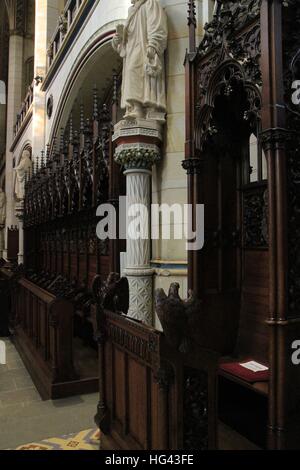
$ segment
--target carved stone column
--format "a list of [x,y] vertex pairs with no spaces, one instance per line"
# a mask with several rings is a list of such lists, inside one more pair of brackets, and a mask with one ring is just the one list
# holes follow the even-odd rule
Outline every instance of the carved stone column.
[[8,251],[8,228],[12,225],[16,225],[15,211],[14,188],[15,175],[13,169],[13,160],[10,148],[13,142],[14,138],[13,130],[16,119],[16,116],[20,107],[22,99],[22,84],[23,52],[23,31],[18,29],[10,31],[9,52],[9,64],[8,79],[7,102],[7,114],[6,127],[7,131],[6,140],[6,158],[5,181],[5,187],[7,204],[6,211],[6,226],[4,235],[5,239],[5,247],[3,253],[3,257],[7,260]]
[[[128,315],[151,325],[153,321],[153,270],[150,265],[151,253],[151,230],[150,215],[152,166],[160,159],[160,147],[162,139],[161,124],[155,120],[138,119],[134,120],[122,120],[115,127],[114,139],[116,146],[115,161],[123,167],[126,176],[127,200],[127,245],[125,274],[128,278],[130,293],[130,298]],[[132,238],[131,227],[132,219],[128,212],[136,204],[142,205],[146,212],[139,213],[141,220],[141,226],[139,231],[147,235],[139,238]]]

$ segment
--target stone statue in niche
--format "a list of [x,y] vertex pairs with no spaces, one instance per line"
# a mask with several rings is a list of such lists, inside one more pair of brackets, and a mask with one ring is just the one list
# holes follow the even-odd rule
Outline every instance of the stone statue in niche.
[[0,230],[4,227],[6,218],[6,196],[2,188],[0,186]]
[[123,59],[123,74],[121,107],[126,110],[125,118],[142,118],[155,119],[164,121],[166,109],[165,70],[164,55],[167,45],[168,31],[166,15],[158,0],[132,0],[132,6],[129,10],[129,14],[125,25],[118,25],[116,34],[113,39],[113,47]]
[[25,183],[26,173],[30,172],[30,171],[32,167],[31,154],[29,150],[25,149],[23,152],[19,163],[15,169],[16,174],[15,189],[15,196],[20,200],[24,199],[25,193]]

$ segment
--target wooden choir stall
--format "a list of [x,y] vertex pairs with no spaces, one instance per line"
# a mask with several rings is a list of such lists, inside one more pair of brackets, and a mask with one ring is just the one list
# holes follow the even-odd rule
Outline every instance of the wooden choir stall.
[[97,221],[96,210],[100,203],[112,202],[117,209],[118,197],[123,191],[119,168],[113,161],[112,131],[117,111],[118,75],[113,76],[113,85],[107,92],[107,104],[100,106],[96,87],[92,91],[92,117],[86,118],[87,109],[81,103],[76,122],[71,113],[66,129],[61,129],[59,138],[54,138],[41,156],[34,162],[32,171],[26,176],[24,211],[24,266],[18,268],[11,279],[13,338],[17,348],[43,398],[47,399],[83,393],[98,391],[98,368],[97,347],[94,337],[93,297],[91,289],[93,277],[97,274],[105,279],[110,271],[119,269],[118,264],[120,250],[118,242],[102,241],[97,238],[96,231]]
[[[300,44],[299,28],[300,4],[296,1],[264,0],[216,2],[213,20],[205,28],[204,38],[196,48],[196,2],[189,1],[189,20],[190,42],[186,60],[186,159],[182,164],[188,175],[189,204],[205,204],[205,245],[203,251],[189,251],[189,286],[202,302],[202,316],[214,318],[214,326],[208,334],[213,335],[218,331],[220,354],[218,398],[220,419],[262,448],[275,449],[300,448],[300,368],[292,362],[293,342],[300,339],[299,226],[299,107],[292,102],[293,82],[299,78]],[[262,369],[257,373],[245,369],[241,364],[254,360]]]

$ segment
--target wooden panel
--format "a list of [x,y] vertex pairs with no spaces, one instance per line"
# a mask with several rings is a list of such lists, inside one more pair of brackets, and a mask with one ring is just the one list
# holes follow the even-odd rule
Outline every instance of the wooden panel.
[[89,263],[88,282],[88,288],[92,288],[91,287],[93,280],[97,273],[97,256],[95,255],[90,254],[89,257]]
[[160,433],[161,421],[159,413],[159,390],[157,382],[154,379],[153,372],[151,375],[151,387],[150,391],[151,401],[151,449],[159,449],[161,444],[160,441]]
[[79,281],[85,281],[87,277],[87,264],[86,255],[81,254],[79,257],[79,271],[78,275]]
[[40,326],[39,333],[39,345],[42,357],[46,360],[47,360],[47,317],[46,306],[42,303],[40,303],[40,318],[39,322]]
[[147,388],[148,385],[147,380],[147,368],[140,364],[135,359],[129,358],[128,363],[128,411],[129,421],[128,430],[131,435],[143,449],[147,449],[147,431],[148,405],[147,401],[149,392]]
[[244,280],[242,290],[242,300],[239,333],[237,345],[237,353],[244,356],[248,355],[262,361],[267,362],[268,350],[268,328],[266,324],[268,313],[269,290],[268,287],[269,280],[268,271],[268,250],[263,250],[259,251],[255,250],[246,250],[244,254]]
[[63,274],[67,277],[69,277],[70,271],[70,258],[68,252],[64,252],[63,257]]
[[100,256],[100,260],[99,273],[101,277],[103,280],[106,279],[109,273],[109,256]]
[[56,262],[56,272],[61,273],[62,271],[62,262],[63,256],[62,258],[61,252],[59,252],[57,253]]
[[112,410],[112,419],[113,417],[113,407],[115,406],[113,402],[114,397],[113,388],[113,375],[112,352],[112,343],[110,342],[106,342],[105,344],[104,367],[104,368],[107,372],[104,382],[105,388],[105,396],[106,397],[101,397],[106,400],[106,403],[109,409]]
[[77,254],[71,254],[70,259],[70,273],[71,279],[79,277],[78,276],[78,259]]
[[125,394],[125,385],[128,380],[128,377],[125,377],[125,370],[126,372],[125,363],[125,353],[117,348],[113,347],[113,368],[112,366],[113,373],[113,389],[114,396],[113,405],[114,403],[113,412],[113,418],[119,422],[121,426],[125,427],[126,408],[127,404]]
[[19,248],[19,231],[17,230],[12,230],[8,229],[7,234],[7,258],[10,260],[17,260],[18,256]]
[[[76,378],[73,366],[73,320],[74,308],[71,302],[56,297],[24,278],[19,280],[20,298],[25,300],[17,303],[17,315],[20,321],[16,326],[16,333],[15,338],[18,349],[43,397],[48,398],[54,397],[54,384],[60,384],[55,394],[64,394],[65,389],[72,391],[72,387],[67,387],[67,382],[72,382]],[[80,387],[76,386],[80,394]],[[61,384],[66,383],[66,387]]]
[[[100,383],[101,390],[97,418],[97,422],[102,432],[101,444],[103,449],[121,449],[128,450],[151,449],[183,449],[183,442],[195,442],[189,437],[194,436],[203,448],[216,448],[216,373],[218,358],[217,354],[197,348],[193,353],[183,355],[170,347],[162,333],[129,318],[106,311],[101,318],[100,331],[102,330],[105,341],[99,347]],[[199,382],[187,403],[184,399],[185,390],[190,382],[183,379],[185,369],[189,363],[197,374],[208,378],[204,383]],[[189,407],[189,416],[194,416],[194,407],[196,412],[205,411],[205,415],[199,422],[197,414],[196,425],[193,418],[185,429],[183,425],[183,418],[187,413],[185,406]]]

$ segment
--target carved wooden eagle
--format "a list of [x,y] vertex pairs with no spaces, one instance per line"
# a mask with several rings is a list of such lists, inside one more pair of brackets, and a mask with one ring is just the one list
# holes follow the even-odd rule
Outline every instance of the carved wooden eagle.
[[123,277],[121,279],[119,273],[110,273],[106,281],[102,281],[101,277],[98,275],[96,275],[93,281],[92,288],[94,300],[98,307],[109,310],[116,313],[120,313],[127,314],[129,307],[129,286],[127,278]]
[[179,289],[180,287],[178,283],[172,283],[167,296],[163,289],[157,289],[155,293],[155,308],[166,337],[169,343],[181,352],[186,352],[190,349],[193,336],[193,328],[197,325],[199,328],[199,320],[201,303],[193,294],[190,290],[188,300],[182,300],[179,295]]

